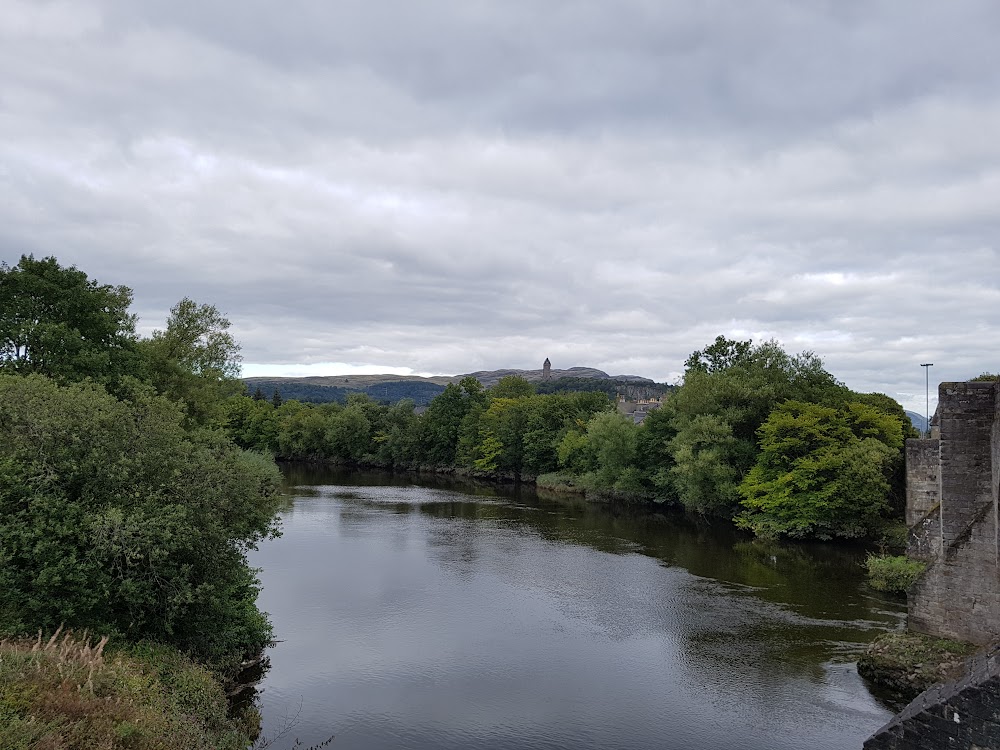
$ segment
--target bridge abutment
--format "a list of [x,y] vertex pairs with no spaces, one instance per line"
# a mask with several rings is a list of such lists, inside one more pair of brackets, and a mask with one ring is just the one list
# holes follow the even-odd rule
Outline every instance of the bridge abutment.
[[928,569],[909,592],[909,630],[983,645],[1000,637],[1000,549],[997,518],[997,483],[1000,476],[1000,428],[998,424],[998,384],[991,382],[942,383],[939,388],[937,439],[912,440],[907,443],[907,521],[910,528],[910,555],[927,561]]

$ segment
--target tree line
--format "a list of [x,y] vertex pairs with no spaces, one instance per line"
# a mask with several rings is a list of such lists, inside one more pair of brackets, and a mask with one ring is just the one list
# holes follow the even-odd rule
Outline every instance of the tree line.
[[446,387],[423,414],[416,414],[412,400],[383,405],[361,394],[349,395],[346,404],[310,405],[288,400],[276,408],[269,401],[244,395],[226,401],[225,427],[238,445],[289,460],[316,460],[391,468],[455,468],[517,479],[530,478],[544,486],[580,489],[593,495],[629,500],[669,501],[699,513],[729,518],[760,536],[805,538],[860,537],[877,534],[888,519],[901,517],[904,505],[903,441],[917,435],[899,403],[882,394],[856,393],[839,382],[813,353],[788,354],[775,342],[734,341],[721,336],[686,360],[683,381],[640,425],[616,409],[615,401],[602,392],[536,393],[536,386],[517,376],[507,376],[487,390],[473,376]]
[[276,531],[280,476],[271,457],[237,447],[224,430],[227,400],[240,392],[238,345],[229,332],[229,321],[214,307],[183,298],[172,308],[165,327],[144,338],[137,335],[128,287],[99,284],[74,267],[62,267],[55,258],[22,257],[16,265],[0,264],[0,636],[52,631],[61,625],[108,634],[133,642],[149,639],[178,647],[223,672],[258,652],[273,638],[270,623],[255,605],[259,584],[245,553]]

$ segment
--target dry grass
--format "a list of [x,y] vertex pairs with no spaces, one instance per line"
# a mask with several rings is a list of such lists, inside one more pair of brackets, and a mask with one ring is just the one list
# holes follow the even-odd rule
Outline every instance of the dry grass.
[[0,641],[0,750],[203,750],[229,748],[242,750],[249,742],[247,728],[226,715],[227,704],[221,687],[208,672],[172,649],[148,643],[106,657],[107,636],[94,642],[86,632],[78,636],[61,628],[46,640],[40,632],[36,639],[7,639]]

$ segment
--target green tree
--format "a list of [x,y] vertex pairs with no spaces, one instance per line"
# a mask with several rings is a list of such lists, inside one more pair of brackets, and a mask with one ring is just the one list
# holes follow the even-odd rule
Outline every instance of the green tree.
[[664,406],[649,413],[639,427],[636,448],[636,465],[643,474],[642,484],[660,498],[676,498],[676,491],[673,486],[670,471],[675,464],[672,442],[677,433],[672,405],[669,400]]
[[244,396],[236,396],[225,403],[225,425],[226,431],[236,444],[242,448],[261,451],[273,455],[278,446],[278,437],[280,430],[280,421],[277,411],[265,400]]
[[[384,408],[374,403],[366,396],[353,393],[347,406],[331,414],[326,429],[326,440],[329,446],[329,455],[337,460],[354,463],[360,462],[367,454],[373,453],[373,430],[377,430],[379,420],[377,414],[370,414]],[[374,407],[371,411],[365,408],[369,405]]]
[[734,489],[753,465],[757,454],[757,430],[777,405],[791,398],[805,398],[841,402],[848,391],[823,369],[821,360],[807,352],[792,358],[774,340],[755,345],[750,342],[735,342],[719,337],[713,345],[691,355],[683,384],[671,397],[670,407],[675,435],[670,443],[674,464],[669,470],[672,485],[682,503],[690,509],[721,515],[732,515],[738,508],[739,497]]
[[387,409],[380,427],[373,436],[377,462],[384,466],[404,466],[413,463],[417,449],[416,445],[418,418],[415,413],[413,399],[403,399]]
[[286,459],[322,459],[328,457],[329,444],[327,436],[328,416],[332,411],[339,411],[340,407],[336,404],[317,406],[292,400],[284,402],[276,411],[279,419],[279,426],[277,456]]
[[761,449],[756,462],[739,487],[744,511],[736,518],[738,525],[752,530],[758,535],[826,538],[863,536],[876,530],[888,513],[894,459],[899,455],[903,445],[903,426],[897,417],[863,403],[849,403],[840,409],[790,400],[776,409],[760,429]]
[[518,399],[534,395],[535,391],[533,385],[523,377],[515,375],[509,375],[501,378],[489,391],[490,397],[495,398]]
[[101,285],[74,267],[63,268],[53,256],[38,260],[29,255],[21,257],[17,265],[0,264],[0,370],[22,374],[42,374],[67,382],[91,378],[107,382],[133,372],[136,366],[135,345],[135,316],[128,312],[132,299],[132,291],[124,286]]
[[714,342],[703,349],[693,352],[685,362],[685,370],[690,371],[698,371],[706,373],[720,372],[734,367],[747,366],[751,362],[752,341],[742,341],[730,340],[721,335],[716,338]]
[[278,473],[271,459],[237,449],[215,431],[186,432],[178,406],[139,387],[121,402],[94,384],[60,386],[41,376],[17,377],[0,374],[0,628],[4,632],[25,633],[60,625],[121,633],[131,639],[150,638],[174,645],[217,664],[230,663],[260,650],[271,637],[270,625],[255,604],[258,585],[245,553],[275,531]]
[[752,464],[755,448],[753,444],[735,437],[731,425],[718,415],[707,413],[694,415],[677,433],[671,442],[675,464],[669,469],[670,483],[686,507],[696,512],[723,515],[730,514],[740,501],[737,491],[744,467]]
[[614,411],[599,413],[593,416],[587,424],[588,443],[596,458],[597,466],[597,479],[600,487],[613,489],[626,470],[633,465],[635,459],[638,429],[631,418]]
[[487,396],[478,380],[470,376],[465,378],[458,384],[451,383],[446,386],[445,391],[433,399],[427,410],[419,421],[416,443],[421,460],[440,466],[455,465],[458,455],[459,443],[463,422],[470,411],[485,406]]
[[218,426],[225,420],[223,404],[227,398],[238,394],[245,387],[238,379],[240,372],[240,347],[229,332],[230,322],[213,305],[199,304],[185,297],[171,309],[165,330],[154,331],[152,338],[142,341],[142,348],[146,356],[149,378],[160,393],[184,405],[189,419],[192,424]]

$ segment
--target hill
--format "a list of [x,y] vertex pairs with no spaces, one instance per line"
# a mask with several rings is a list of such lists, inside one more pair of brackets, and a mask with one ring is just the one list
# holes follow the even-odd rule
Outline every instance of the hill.
[[907,410],[905,412],[915,429],[922,433],[925,431],[925,419],[924,415]]
[[266,398],[271,398],[276,389],[283,398],[315,403],[345,402],[349,393],[364,393],[376,401],[393,403],[406,398],[412,399],[419,406],[426,405],[450,383],[457,383],[467,376],[475,377],[487,388],[494,386],[504,376],[515,375],[541,386],[538,392],[554,392],[558,390],[600,390],[608,393],[656,390],[659,394],[664,388],[650,379],[634,375],[608,375],[605,371],[587,367],[573,367],[566,369],[551,369],[551,380],[543,381],[543,370],[502,369],[489,371],[479,371],[462,375],[425,377],[384,374],[335,376],[281,377],[251,377],[243,379],[252,394],[258,387]]

